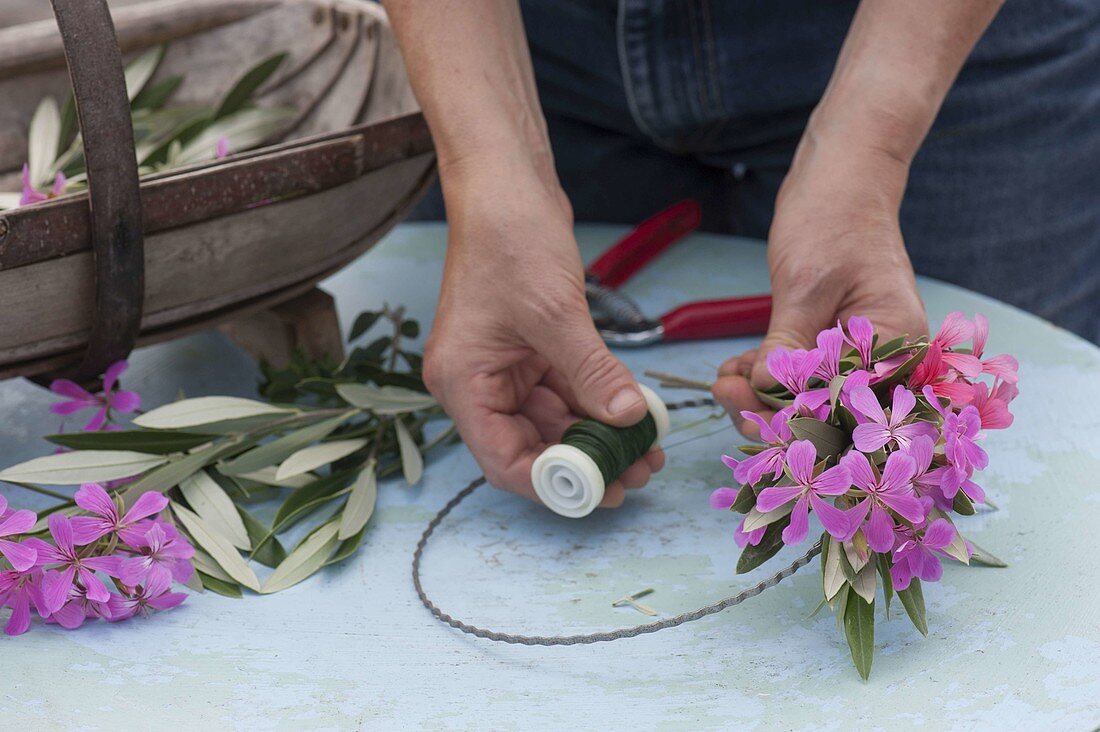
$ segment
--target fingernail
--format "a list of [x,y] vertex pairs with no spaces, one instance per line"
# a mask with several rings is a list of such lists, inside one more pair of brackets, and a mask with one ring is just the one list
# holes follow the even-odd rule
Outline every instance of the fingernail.
[[643,401],[639,392],[632,388],[626,387],[618,392],[609,403],[608,410],[613,417],[624,413],[630,410]]

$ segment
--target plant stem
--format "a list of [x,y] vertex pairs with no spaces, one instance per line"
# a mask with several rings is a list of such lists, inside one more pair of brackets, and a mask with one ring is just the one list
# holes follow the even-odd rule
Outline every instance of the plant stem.
[[712,383],[700,380],[692,379],[665,372],[646,370],[643,375],[661,380],[660,386],[668,388],[678,388],[699,390],[709,392],[712,387]]

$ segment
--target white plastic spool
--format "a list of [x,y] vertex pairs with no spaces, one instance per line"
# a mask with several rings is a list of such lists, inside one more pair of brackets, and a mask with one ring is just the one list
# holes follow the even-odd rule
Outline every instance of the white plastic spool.
[[[596,463],[585,453],[573,446],[559,444],[548,447],[535,461],[532,468],[532,481],[537,495],[544,504],[559,515],[571,518],[581,518],[592,512],[603,499],[606,486]],[[652,447],[658,446],[668,434],[670,427],[669,413],[664,403],[649,387],[638,385],[656,424],[657,436]]]

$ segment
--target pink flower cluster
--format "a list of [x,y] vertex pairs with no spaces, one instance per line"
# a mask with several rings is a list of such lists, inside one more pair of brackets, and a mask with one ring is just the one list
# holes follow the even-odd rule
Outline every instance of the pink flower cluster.
[[29,510],[10,511],[6,499],[0,497],[0,552],[12,568],[0,570],[0,606],[12,609],[4,632],[14,636],[28,631],[32,609],[44,620],[73,630],[89,619],[101,618],[113,622],[179,605],[187,595],[170,591],[173,581],[184,583],[191,577],[194,548],[172,525],[157,517],[166,507],[168,499],[158,492],[145,492],[125,514],[99,484],[84,484],[75,495],[76,505],[88,513],[71,518],[57,511],[48,517],[49,541],[31,536],[16,542],[12,539],[30,532],[38,517]]
[[866,559],[871,551],[886,557],[895,589],[906,589],[914,577],[935,582],[942,574],[941,555],[965,557],[969,550],[947,515],[954,511],[972,512],[972,504],[985,501],[985,493],[973,479],[989,462],[981,443],[985,430],[1007,428],[1013,421],[1008,406],[1017,395],[1017,361],[1009,355],[984,358],[989,322],[979,314],[971,322],[958,312],[949,314],[934,340],[879,344],[871,322],[858,316],[818,334],[816,348],[805,350],[776,349],[767,356],[768,370],[781,386],[765,394],[780,409],[769,416],[744,411],[741,415],[759,426],[764,448],[743,448],[745,459],[722,456],[741,488],[720,488],[711,495],[712,506],[747,513],[734,535],[739,547],[760,545],[768,531],[780,531],[783,544],[797,544],[808,535],[808,514],[812,508],[828,535]]
[[135,412],[140,408],[141,400],[137,393],[119,388],[119,378],[128,368],[128,363],[123,360],[115,363],[108,367],[103,376],[103,389],[101,393],[93,394],[71,380],[65,379],[55,379],[50,386],[50,391],[66,399],[52,404],[49,410],[55,414],[65,416],[88,409],[95,409],[93,416],[82,430],[88,432],[118,429],[111,422],[112,416],[117,413],[127,414]]

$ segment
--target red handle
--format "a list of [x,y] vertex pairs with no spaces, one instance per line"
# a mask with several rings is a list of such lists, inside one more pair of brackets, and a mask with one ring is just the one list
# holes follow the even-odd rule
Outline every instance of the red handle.
[[751,297],[693,302],[679,307],[660,317],[664,330],[663,336],[665,340],[695,340],[763,334],[767,331],[771,312],[772,300],[770,294]]
[[606,287],[617,288],[676,241],[697,228],[701,218],[701,208],[697,202],[685,199],[648,219],[606,251],[589,266],[587,271]]

